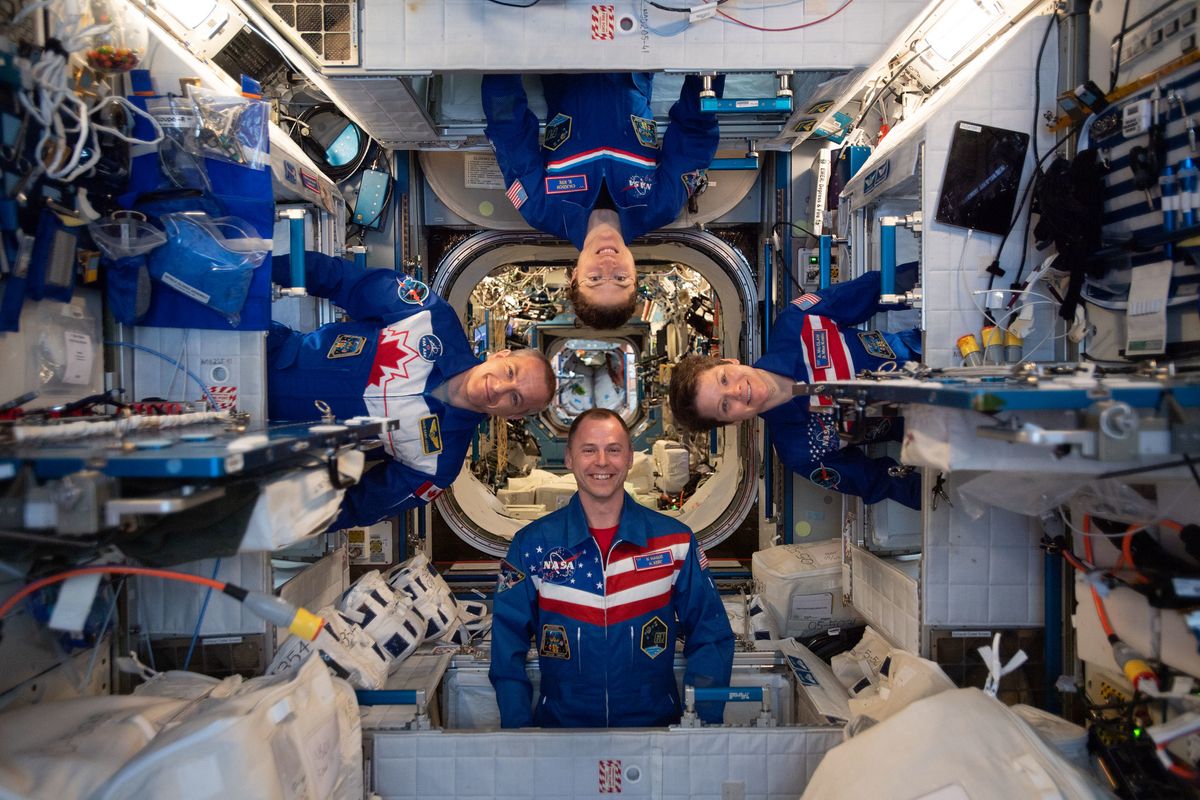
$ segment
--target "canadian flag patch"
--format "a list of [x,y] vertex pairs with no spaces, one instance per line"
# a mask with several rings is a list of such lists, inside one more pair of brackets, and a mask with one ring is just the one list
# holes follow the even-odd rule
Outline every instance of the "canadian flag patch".
[[417,497],[427,502],[431,502],[445,490],[430,482],[426,481],[418,487],[414,494]]

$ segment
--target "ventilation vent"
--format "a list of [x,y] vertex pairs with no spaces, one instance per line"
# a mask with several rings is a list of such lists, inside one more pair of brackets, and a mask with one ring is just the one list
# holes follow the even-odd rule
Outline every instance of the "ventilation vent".
[[299,2],[267,2],[256,0],[254,5],[272,20],[297,48],[303,51],[318,65],[327,66],[357,65],[359,58],[358,6],[355,0],[327,0]]

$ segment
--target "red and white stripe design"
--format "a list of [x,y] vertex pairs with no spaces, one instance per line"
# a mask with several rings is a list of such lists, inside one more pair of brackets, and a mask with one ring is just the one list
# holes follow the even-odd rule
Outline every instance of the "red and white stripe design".
[[612,759],[601,759],[598,763],[599,793],[622,793],[622,776],[621,761]]
[[703,548],[698,546],[698,559],[701,570],[705,570],[710,566]]
[[527,195],[520,181],[516,180],[506,191],[506,196],[518,211],[527,199]]
[[[852,355],[836,323],[831,319],[817,315],[807,315],[804,320],[801,336],[803,345],[802,352],[811,383],[853,379],[855,372]],[[831,396],[821,395],[809,397],[810,407],[832,407],[834,402]]]
[[216,404],[216,410],[228,410],[235,409],[237,404],[237,386],[208,386],[208,390]]
[[546,162],[546,172],[553,174],[576,167],[582,164],[607,158],[625,163],[639,168],[654,169],[658,166],[655,158],[650,158],[626,151],[612,148],[594,148],[562,159]]
[[596,40],[612,40],[615,36],[615,5],[597,5],[593,4],[591,8],[591,39]]
[[[577,568],[574,573],[575,583],[553,583],[535,578],[539,596],[539,607],[591,625],[617,624],[660,609],[668,604],[681,567],[688,555],[692,536],[686,532],[650,538],[644,549],[622,542],[612,552],[607,569],[601,575],[599,570],[589,579],[584,571]],[[669,550],[673,561],[658,568],[636,570],[635,559],[645,554]]]
[[791,303],[798,306],[802,309],[807,309],[820,302],[821,298],[817,295],[812,293],[807,293],[795,298]]

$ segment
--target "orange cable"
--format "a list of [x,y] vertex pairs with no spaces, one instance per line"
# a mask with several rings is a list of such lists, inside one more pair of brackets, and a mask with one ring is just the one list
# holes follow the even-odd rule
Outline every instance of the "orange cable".
[[[1088,583],[1101,626],[1105,633],[1110,639],[1115,637],[1115,632],[1105,609],[1102,599],[1095,587],[1094,583]],[[1084,536],[1084,544],[1086,556],[1089,562],[1095,564],[1090,533],[1091,517],[1085,514],[1082,521]]]
[[0,605],[0,619],[4,618],[21,600],[42,588],[80,575],[105,574],[143,575],[193,583],[222,591],[226,588],[226,583],[199,576],[172,571],[152,568],[117,565],[105,565],[73,569],[37,580],[23,587]]

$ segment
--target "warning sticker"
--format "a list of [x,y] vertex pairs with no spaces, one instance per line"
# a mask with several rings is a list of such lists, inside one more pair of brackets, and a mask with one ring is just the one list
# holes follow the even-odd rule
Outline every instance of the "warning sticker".
[[470,189],[484,189],[505,190],[505,184],[502,172],[494,155],[489,153],[466,153],[464,167],[464,187]]

